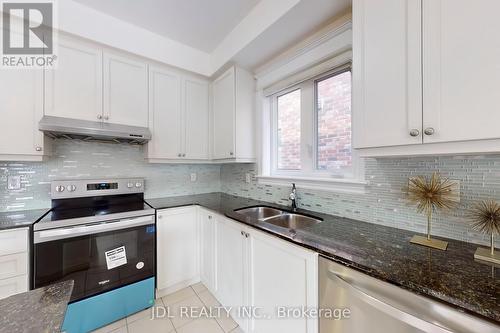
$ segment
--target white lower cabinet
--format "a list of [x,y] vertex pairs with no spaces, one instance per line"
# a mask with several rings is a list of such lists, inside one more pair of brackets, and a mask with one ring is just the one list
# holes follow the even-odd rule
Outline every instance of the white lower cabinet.
[[158,265],[158,294],[163,295],[199,281],[203,282],[223,306],[232,308],[231,315],[244,332],[267,333],[283,332],[300,333],[318,333],[318,319],[305,316],[293,316],[292,310],[317,309],[318,303],[318,257],[316,253],[245,225],[201,207],[191,206],[157,211]]
[[215,220],[215,214],[200,207],[199,213],[200,227],[200,279],[210,292],[215,293],[216,288],[215,253],[216,255],[215,243],[216,239]]
[[0,231],[0,299],[16,294],[28,291],[29,287],[29,283],[28,276],[29,276],[28,261],[29,256],[28,251],[28,229],[26,228],[19,229]]
[[[248,284],[249,306],[254,309],[258,309],[263,314],[270,315],[271,319],[253,319],[249,320],[248,332],[262,333],[273,332],[302,333],[318,332],[318,320],[300,315],[295,317],[297,310],[304,308],[316,309],[318,304],[317,273],[317,253],[304,249],[272,236],[252,229],[248,238],[249,271]],[[292,310],[295,314],[291,315]]]
[[221,216],[216,216],[216,278],[217,280],[216,285],[215,296],[222,305],[228,307],[234,307],[234,311],[231,312],[232,317],[244,330],[248,323],[243,316],[239,316],[237,312],[239,307],[247,305],[247,251],[246,247],[247,243],[243,225]]
[[245,332],[266,333],[282,332],[313,333],[317,332],[318,324],[316,319],[303,316],[294,317],[290,314],[293,309],[312,308],[316,309],[318,304],[317,275],[317,253],[302,248],[219,215],[216,219],[217,240],[216,253],[217,285],[215,295],[221,304],[225,306],[234,307],[232,314],[233,318]]
[[182,288],[199,281],[199,240],[198,231],[197,206],[185,207],[161,210],[157,211],[157,288],[160,295],[168,294]]

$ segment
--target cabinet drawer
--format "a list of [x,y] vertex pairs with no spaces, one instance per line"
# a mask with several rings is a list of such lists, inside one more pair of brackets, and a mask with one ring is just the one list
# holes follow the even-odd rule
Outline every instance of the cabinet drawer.
[[11,255],[0,256],[0,279],[4,279],[13,277],[21,275],[27,275],[27,271],[28,257],[27,253],[19,253]]
[[23,252],[28,252],[28,234],[27,229],[21,229],[19,230],[9,230],[0,232],[0,256]]
[[25,274],[24,276],[20,276],[12,278],[0,280],[0,299],[16,294],[28,291],[28,278]]

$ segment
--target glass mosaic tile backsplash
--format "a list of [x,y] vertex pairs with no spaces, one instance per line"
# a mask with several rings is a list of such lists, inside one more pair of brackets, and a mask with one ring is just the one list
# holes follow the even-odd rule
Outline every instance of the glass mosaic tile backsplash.
[[[365,163],[365,178],[368,183],[365,194],[349,194],[315,191],[298,188],[298,201],[299,207],[325,213],[418,232],[426,233],[426,217],[417,213],[414,207],[407,204],[403,192],[409,177],[417,175],[430,175],[435,171],[439,172],[445,177],[460,181],[461,201],[459,208],[447,214],[436,213],[432,226],[433,234],[473,243],[489,244],[489,237],[472,230],[467,215],[467,210],[478,200],[490,198],[500,200],[500,156],[458,156],[454,157],[424,157],[389,159],[367,159]],[[288,198],[292,186],[275,186],[258,184],[256,180],[256,164],[223,165],[221,169],[221,181],[222,191],[230,194],[273,202],[285,205],[290,205]],[[245,183],[246,173],[252,174],[252,183]],[[496,241],[498,247],[500,242]]]
[[[144,161],[143,147],[108,143],[90,143],[60,139],[55,141],[53,157],[42,163],[24,162],[0,162],[0,212],[44,208],[50,207],[50,182],[57,179],[92,178],[144,177],[146,181],[145,197],[151,198],[222,191],[231,194],[288,205],[289,186],[274,186],[258,184],[255,177],[257,168],[255,164],[200,165],[196,164],[149,164]],[[500,156],[457,156],[453,157],[424,157],[389,159],[366,159],[366,179],[368,183],[365,194],[348,194],[308,190],[298,187],[299,206],[311,210],[418,232],[425,232],[426,220],[424,216],[417,214],[415,208],[406,203],[402,190],[407,183],[408,177],[416,175],[429,175],[434,171],[439,171],[443,176],[460,181],[461,189],[461,202],[459,208],[448,214],[436,213],[432,228],[435,235],[476,243],[488,244],[489,237],[471,230],[466,211],[478,200],[490,198],[500,200]],[[8,176],[21,175],[21,190],[7,190]],[[251,173],[251,183],[245,183],[246,173]],[[191,172],[197,174],[195,183],[190,181]]]
[[[123,144],[97,143],[88,143],[80,141],[59,139],[55,141],[53,155],[48,161],[40,163],[24,162],[0,162],[0,211],[8,211],[43,208],[50,207],[50,184],[52,180],[77,178],[82,179],[132,177],[141,177],[146,178],[145,197],[150,198],[212,192],[220,191],[220,165],[211,165],[149,164],[144,161],[143,147]],[[7,190],[7,184],[8,176],[21,175],[21,190]],[[197,173],[197,182],[190,182],[190,173]]]

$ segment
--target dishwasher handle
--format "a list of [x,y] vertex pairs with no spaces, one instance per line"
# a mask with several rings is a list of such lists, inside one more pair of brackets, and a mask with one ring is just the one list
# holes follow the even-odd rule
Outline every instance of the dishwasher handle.
[[440,333],[453,333],[453,332],[438,325],[419,318],[385,302],[370,294],[370,292],[365,290],[351,281],[348,277],[345,277],[342,273],[333,271],[328,268],[328,277],[334,281],[339,283],[353,292],[363,301],[386,314],[416,328],[425,332]]

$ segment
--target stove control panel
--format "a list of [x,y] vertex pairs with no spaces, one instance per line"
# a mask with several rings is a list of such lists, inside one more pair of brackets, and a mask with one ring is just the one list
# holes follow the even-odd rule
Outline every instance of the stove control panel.
[[109,195],[115,195],[133,193],[143,193],[145,181],[140,178],[134,178],[130,179],[109,179],[87,180],[67,180],[53,181],[51,184],[51,195],[52,199],[72,198],[96,196]]

